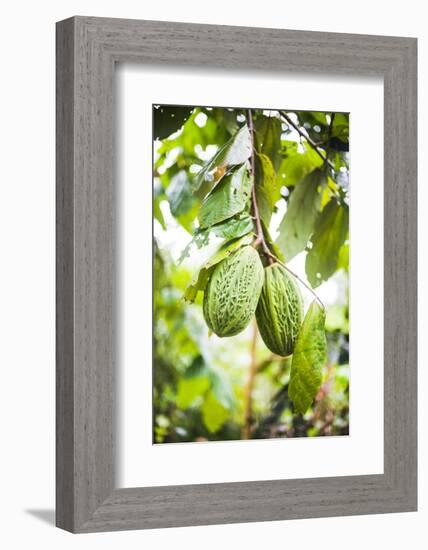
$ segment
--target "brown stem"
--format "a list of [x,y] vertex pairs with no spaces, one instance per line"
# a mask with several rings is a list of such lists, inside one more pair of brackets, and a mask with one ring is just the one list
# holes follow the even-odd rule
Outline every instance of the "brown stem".
[[252,190],[252,205],[254,217],[256,224],[256,238],[253,243],[254,249],[261,245],[263,253],[264,253],[268,260],[269,264],[273,263],[271,257],[270,251],[265,240],[259,211],[257,202],[255,184],[255,158],[254,153],[255,149],[254,140],[254,129],[251,109],[248,109],[248,126],[251,139],[251,146],[250,169],[253,181]]
[[253,335],[251,343],[251,362],[246,385],[245,385],[243,398],[244,406],[244,421],[242,431],[242,439],[251,439],[253,415],[252,410],[252,395],[254,384],[254,380],[258,367],[256,355],[257,339],[258,331],[256,321],[253,319]]
[[[254,153],[255,149],[254,144],[254,130],[251,109],[248,109],[247,115],[248,119],[248,124],[251,140],[251,155],[250,159],[251,175],[253,179],[252,194],[252,202],[253,212],[256,224],[256,238],[252,245],[256,248],[260,245],[262,246],[262,250],[270,265],[276,262],[282,265],[288,271],[304,286],[312,293],[324,310],[326,308],[318,296],[309,285],[308,285],[296,274],[291,270],[272,253],[267,245],[265,240],[256,198],[255,185],[255,162]],[[316,146],[309,137],[302,134],[300,128],[293,123],[286,113],[281,112],[281,115],[306,139],[316,147],[317,151],[321,156],[325,162],[329,162],[328,159],[321,154]]]
[[299,135],[303,137],[320,157],[330,168],[334,169],[333,164],[329,161],[327,156],[322,153],[318,146],[303,129],[293,122],[291,118],[283,111],[280,112],[282,118],[299,133]]

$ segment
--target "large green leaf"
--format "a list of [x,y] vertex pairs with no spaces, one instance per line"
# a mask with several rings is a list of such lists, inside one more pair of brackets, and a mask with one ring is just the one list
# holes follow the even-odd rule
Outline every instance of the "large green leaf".
[[244,163],[239,168],[232,171],[221,180],[205,198],[200,207],[198,217],[201,228],[208,228],[233,216],[243,211],[250,197],[252,181],[249,177],[246,164]]
[[279,235],[276,241],[283,254],[287,261],[289,261],[306,247],[308,241],[314,229],[315,222],[320,209],[321,201],[321,193],[326,181],[325,175],[323,171],[316,169],[305,177],[297,186],[291,195],[288,204],[287,210],[279,226]]
[[339,267],[339,253],[348,233],[349,219],[349,210],[347,204],[339,204],[335,199],[331,199],[319,216],[316,223],[315,230],[311,239],[312,243],[312,247],[308,252],[306,259],[305,269],[308,280],[313,287],[319,286],[322,282],[327,280]]
[[230,167],[244,163],[251,156],[251,139],[248,127],[244,125],[220,148],[211,160],[207,162],[194,178],[193,185],[195,191],[198,190],[205,181],[210,181],[213,179],[212,172],[219,168],[226,170]]
[[181,128],[192,112],[193,107],[184,107],[164,105],[154,106],[153,113],[153,126],[154,138],[162,140],[166,138]]
[[270,158],[270,159],[275,171],[278,170],[281,160],[281,121],[276,117],[271,117],[261,116],[254,121],[255,137],[256,148],[258,152],[265,155]]
[[315,299],[311,304],[307,312],[297,338],[292,360],[289,386],[288,389],[289,397],[293,401],[296,412],[305,413],[318,393],[321,384],[322,376],[321,370],[327,359],[327,345],[324,327],[325,323],[325,311]]
[[270,159],[266,154],[257,154],[256,159],[256,177],[255,182],[256,198],[259,211],[261,217],[264,222],[268,226],[277,201],[280,199],[280,188],[277,182],[274,168]]
[[303,146],[303,152],[299,151],[298,143],[292,141],[284,140],[283,139],[282,144],[284,148],[283,153],[285,157],[282,161],[278,170],[278,181],[280,185],[285,185],[288,187],[296,186],[305,176],[316,168],[322,166],[323,162],[319,155],[309,146]]
[[192,279],[185,292],[184,297],[187,301],[192,302],[194,301],[197,295],[198,291],[203,291],[208,283],[209,277],[213,267],[223,260],[239,248],[250,243],[252,239],[251,235],[247,234],[239,238],[225,243],[206,261]]

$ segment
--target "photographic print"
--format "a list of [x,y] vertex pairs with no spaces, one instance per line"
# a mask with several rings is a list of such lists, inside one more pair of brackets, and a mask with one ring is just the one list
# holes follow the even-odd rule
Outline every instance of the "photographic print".
[[349,113],[279,109],[170,105],[153,105],[153,440],[154,444],[302,437],[349,435],[349,205]]

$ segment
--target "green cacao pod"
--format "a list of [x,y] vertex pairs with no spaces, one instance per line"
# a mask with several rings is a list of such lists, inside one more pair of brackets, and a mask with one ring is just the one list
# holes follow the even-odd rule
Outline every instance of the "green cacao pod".
[[256,312],[256,317],[259,330],[265,344],[272,352],[281,356],[287,356],[293,353],[295,341],[299,332],[303,317],[303,299],[295,278],[281,264],[275,263],[265,268],[265,280]]
[[252,246],[244,246],[219,263],[214,269],[204,293],[203,306],[203,312],[206,323],[211,330],[220,337],[234,336],[246,328],[255,312],[263,285],[264,271],[259,255]]

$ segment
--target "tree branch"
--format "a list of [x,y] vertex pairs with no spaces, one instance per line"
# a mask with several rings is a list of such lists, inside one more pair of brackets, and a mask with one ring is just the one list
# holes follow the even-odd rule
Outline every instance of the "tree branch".
[[251,174],[253,180],[252,193],[252,205],[254,217],[256,224],[256,238],[252,245],[256,248],[261,245],[263,252],[268,259],[269,264],[272,263],[270,251],[265,240],[256,196],[255,179],[255,158],[254,153],[255,149],[254,140],[254,129],[251,109],[248,109],[247,114],[249,131],[251,139],[251,156],[250,158]]
[[[320,157],[330,168],[334,170],[334,165],[328,160],[328,156],[325,156],[321,151],[317,144],[313,141],[306,131],[304,131],[301,127],[294,123],[287,113],[283,111],[279,111],[282,118],[299,133],[299,135],[303,137]],[[330,126],[331,128],[331,123]]]
[[[268,260],[269,265],[270,265],[276,262],[280,264],[300,282],[304,286],[312,293],[323,309],[326,308],[318,296],[309,285],[308,285],[296,274],[291,270],[271,252],[265,240],[259,212],[256,198],[255,183],[254,132],[254,130],[251,109],[248,109],[247,114],[248,124],[251,140],[251,155],[250,159],[251,173],[253,179],[252,194],[252,204],[254,217],[256,224],[256,238],[252,245],[256,248],[260,245],[262,246],[263,253]],[[315,147],[315,145],[309,137],[302,134],[300,128],[293,123],[286,113],[281,111],[282,116],[306,139]],[[320,153],[316,147],[318,152],[325,162],[330,162]]]

